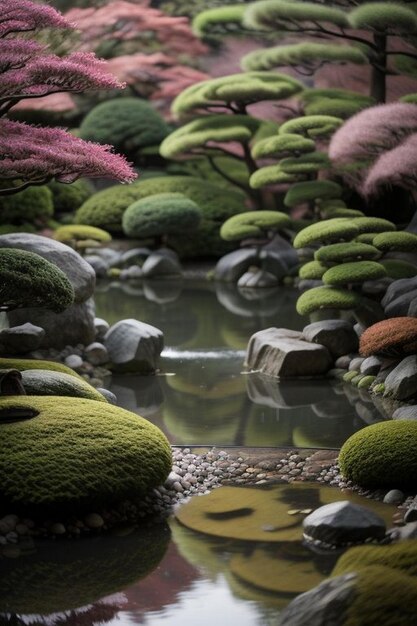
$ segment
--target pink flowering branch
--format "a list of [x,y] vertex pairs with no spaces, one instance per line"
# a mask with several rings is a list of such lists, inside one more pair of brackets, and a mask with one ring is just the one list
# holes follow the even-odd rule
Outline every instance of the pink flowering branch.
[[35,3],[30,0],[2,0],[1,4],[0,21],[0,37],[3,38],[11,33],[32,31],[47,28],[71,28],[72,24],[54,8],[48,5],[42,5]]
[[112,153],[112,147],[84,141],[61,129],[36,127],[2,118],[0,122],[0,140],[2,148],[0,158],[0,179],[14,181],[25,181],[18,187],[12,187],[0,191],[1,194],[13,193],[27,186],[35,184],[42,184],[54,178],[60,182],[69,183],[82,176],[93,178],[104,177],[111,178],[124,182],[132,182],[137,176],[123,156]]
[[363,194],[367,197],[378,195],[384,188],[396,186],[412,190],[417,185],[417,132],[408,137],[405,141],[395,148],[381,155],[370,169],[362,189]]

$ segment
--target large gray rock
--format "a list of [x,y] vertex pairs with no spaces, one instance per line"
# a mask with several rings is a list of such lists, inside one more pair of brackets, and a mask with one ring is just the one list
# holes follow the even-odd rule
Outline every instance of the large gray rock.
[[225,255],[217,262],[214,272],[214,278],[218,281],[237,283],[239,279],[248,269],[252,265],[257,264],[257,253],[255,249],[251,248],[242,248]]
[[45,335],[44,329],[39,326],[34,325],[28,322],[21,325],[1,330],[0,333],[0,340],[1,352],[4,354],[24,354],[35,350],[39,348]]
[[175,258],[167,254],[153,253],[147,258],[142,267],[142,273],[145,278],[154,278],[170,276],[179,276],[182,272],[179,261]]
[[22,382],[27,394],[32,395],[64,396],[77,397],[104,401],[104,396],[84,381],[70,374],[48,370],[36,369],[34,370],[26,370],[22,372]]
[[285,329],[270,328],[254,334],[250,339],[246,353],[245,366],[251,369],[256,370],[268,375],[284,378],[305,377],[312,377],[324,375],[334,365],[328,349],[321,345],[303,341],[299,332]]
[[61,349],[68,345],[74,346],[80,343],[87,345],[93,342],[95,338],[94,315],[94,304],[91,298],[88,302],[74,304],[61,313],[56,313],[40,308],[32,308],[18,309],[8,312],[8,318],[11,326],[16,326],[25,323],[29,321],[45,330],[45,334],[40,347],[43,348],[54,348]]
[[417,289],[417,276],[412,278],[406,278],[397,280],[393,282],[389,285],[385,294],[381,301],[382,306],[385,308],[388,304],[402,295],[408,293]]
[[405,358],[389,373],[385,379],[385,389],[384,396],[390,396],[397,400],[406,400],[417,395],[417,355],[412,355]]
[[96,254],[89,254],[84,257],[84,259],[93,269],[97,277],[106,277],[109,265],[104,258]]
[[70,281],[74,289],[75,295],[75,303],[79,303],[84,302],[93,294],[95,285],[95,273],[92,267],[76,252],[69,246],[46,237],[25,233],[14,233],[0,236],[0,248],[16,248],[33,252],[39,255],[54,264],[64,272]]
[[407,316],[409,311],[412,306],[414,301],[417,297],[417,289],[414,289],[406,293],[402,294],[395,299],[390,301],[384,308],[384,310],[386,317],[396,317]]
[[382,363],[378,357],[374,356],[366,357],[362,362],[360,366],[360,373],[367,375],[377,375],[381,369]]
[[160,354],[163,348],[163,335],[162,331],[151,325],[132,319],[126,319],[118,322],[109,329],[104,338],[104,344],[107,349],[110,363],[109,368],[115,371],[131,371],[146,373],[155,372]]
[[146,258],[152,254],[152,251],[148,248],[142,247],[137,248],[133,248],[126,251],[121,255],[120,261],[123,266],[127,267],[138,264],[138,262],[142,263]]
[[386,529],[384,521],[376,514],[366,507],[347,501],[338,501],[320,507],[303,520],[303,530],[304,538],[309,541],[315,541],[333,546],[344,546],[353,543],[362,543],[368,540],[380,540],[384,538]]
[[278,280],[273,274],[262,269],[258,269],[257,271],[250,271],[246,272],[242,275],[238,281],[238,287],[257,288],[274,287],[278,285]]
[[307,325],[303,331],[303,336],[306,341],[317,343],[326,347],[335,359],[341,356],[358,350],[359,342],[358,337],[350,323],[344,320],[323,320]]
[[408,406],[404,406],[397,408],[394,412],[392,416],[393,419],[412,420],[417,420],[417,405],[410,405]]

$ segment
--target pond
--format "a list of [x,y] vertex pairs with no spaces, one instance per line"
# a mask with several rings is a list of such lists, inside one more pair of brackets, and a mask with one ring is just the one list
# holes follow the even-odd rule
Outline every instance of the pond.
[[173,445],[189,445],[273,447],[339,448],[354,431],[383,418],[366,394],[340,382],[327,380],[279,381],[254,373],[243,372],[243,364],[247,343],[253,333],[272,326],[300,330],[308,321],[295,313],[295,303],[300,293],[296,289],[284,287],[265,290],[239,291],[235,285],[197,280],[170,281],[156,281],[134,284],[113,282],[100,285],[95,299],[97,315],[112,323],[125,318],[135,318],[158,327],[164,332],[165,348],[162,354],[160,375],[143,377],[132,375],[113,375],[109,388],[117,395],[119,405],[145,417],[163,430]]

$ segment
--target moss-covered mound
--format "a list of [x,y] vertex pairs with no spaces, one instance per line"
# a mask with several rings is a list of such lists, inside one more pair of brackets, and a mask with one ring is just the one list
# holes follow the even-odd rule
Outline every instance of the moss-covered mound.
[[111,241],[112,237],[108,232],[102,229],[95,227],[83,225],[65,225],[57,228],[54,233],[54,239],[64,243],[75,241],[89,240],[101,243],[105,243]]
[[295,154],[304,154],[314,152],[316,147],[313,139],[306,138],[294,133],[282,133],[284,134],[274,135],[259,140],[252,146],[252,155],[254,159],[272,157],[281,158],[291,156]]
[[28,224],[35,226],[41,227],[53,216],[54,210],[53,196],[50,190],[45,186],[33,186],[15,194],[0,196],[0,224],[13,224],[17,225]]
[[54,210],[55,214],[64,213],[70,213],[74,212],[94,193],[94,189],[88,181],[84,179],[79,179],[70,184],[61,183],[57,181],[53,181],[48,184],[48,187],[52,193]]
[[293,244],[295,248],[302,248],[319,243],[323,244],[350,240],[359,232],[353,220],[347,220],[343,218],[334,218],[329,220],[325,220],[309,225],[298,233],[295,238]]
[[411,278],[417,275],[417,266],[409,262],[403,260],[397,259],[383,259],[379,262],[384,266],[387,273],[387,276],[395,280],[406,278]]
[[167,192],[153,195],[139,200],[130,205],[123,215],[122,224],[125,234],[130,237],[143,238],[179,233],[196,229],[201,219],[201,211],[198,205],[181,193]]
[[309,181],[296,183],[289,189],[284,199],[284,205],[291,208],[300,204],[314,200],[330,198],[339,198],[342,194],[342,187],[335,182],[323,180],[324,181]]
[[401,231],[403,232],[386,232],[376,235],[373,240],[373,245],[381,251],[386,252],[393,250],[404,251],[417,251],[417,235],[413,233]]
[[370,280],[376,280],[387,275],[385,268],[380,263],[373,261],[355,261],[341,264],[328,269],[323,276],[323,282],[328,285],[341,286],[353,283],[361,283]]
[[28,395],[32,395],[41,396],[45,395],[50,396],[65,396],[85,398],[102,402],[106,402],[105,397],[82,378],[77,378],[70,374],[43,369],[27,369],[22,372],[22,382],[25,390]]
[[298,298],[296,305],[297,312],[301,315],[309,315],[314,312],[321,309],[354,309],[360,305],[361,299],[359,295],[346,289],[324,286],[322,287],[316,287],[305,292]]
[[262,211],[250,211],[233,216],[226,221],[222,226],[220,232],[221,237],[228,241],[241,240],[246,238],[259,237],[265,237],[269,231],[277,231],[283,228],[287,228],[291,226],[291,221],[287,214],[277,211],[260,210]]
[[100,504],[109,504],[127,497],[139,497],[154,487],[164,482],[171,468],[171,452],[169,444],[162,432],[156,427],[137,415],[110,404],[77,398],[36,396],[11,396],[0,398],[0,426],[3,445],[0,451],[0,502],[22,507],[43,507],[78,508]]
[[16,369],[20,371],[31,370],[45,370],[65,373],[79,379],[85,380],[80,375],[70,368],[63,364],[57,362],[45,360],[30,359],[0,358],[0,369]]
[[130,159],[137,160],[144,148],[157,145],[169,134],[169,127],[157,111],[147,102],[139,98],[116,98],[99,104],[92,109],[83,120],[80,129],[80,137],[83,139],[114,146],[116,151],[126,155]]
[[394,223],[382,218],[365,216],[356,218],[353,221],[355,225],[358,229],[360,233],[383,233],[387,231],[395,231],[396,227]]
[[417,319],[413,317],[396,317],[378,322],[367,328],[362,334],[360,338],[359,351],[362,356],[370,356],[372,355],[392,357],[410,354],[417,351]]
[[352,481],[356,484],[369,488],[394,488],[405,489],[414,486],[417,469],[417,422],[399,420],[382,422],[368,426],[352,435],[341,448],[339,459],[341,471],[345,478]]
[[417,577],[417,541],[413,540],[406,540],[391,545],[383,546],[357,546],[350,549],[340,557],[332,573],[334,575],[340,575],[352,571],[359,571],[366,567],[377,565],[391,568],[399,571],[409,576]]
[[329,269],[324,265],[318,261],[314,260],[304,264],[299,270],[299,276],[301,279],[305,279],[320,280],[325,272]]
[[159,563],[165,554],[170,537],[169,529],[163,523],[149,528],[145,526],[127,536],[101,536],[73,542],[69,550],[67,542],[55,542],[53,548],[39,544],[38,550],[14,560],[2,558],[0,562],[0,612],[22,615],[29,614],[45,615],[84,607],[83,613],[71,615],[75,623],[84,624],[85,607],[111,594],[125,589],[151,572]]
[[351,262],[358,260],[373,260],[379,258],[380,254],[377,248],[371,245],[358,242],[348,242],[344,243],[338,243],[325,246],[316,251],[314,255],[315,260],[322,262],[320,263],[331,265],[331,264]]
[[42,307],[57,312],[63,311],[74,302],[74,291],[72,285],[65,274],[56,266],[37,254],[32,252],[13,248],[7,249],[3,247],[0,251],[0,306],[6,309],[12,309],[26,307]]

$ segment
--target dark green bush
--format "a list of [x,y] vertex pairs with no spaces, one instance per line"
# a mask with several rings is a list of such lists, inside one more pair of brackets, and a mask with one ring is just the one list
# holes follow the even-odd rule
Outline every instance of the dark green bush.
[[44,226],[48,220],[53,216],[54,210],[53,197],[51,191],[45,186],[32,186],[15,194],[2,196],[0,194],[0,224],[14,224],[18,225],[29,224],[40,227]]
[[94,193],[94,189],[88,181],[83,179],[80,179],[70,184],[65,184],[55,181],[50,182],[48,186],[53,196],[53,204],[55,213],[65,213],[74,212]]

